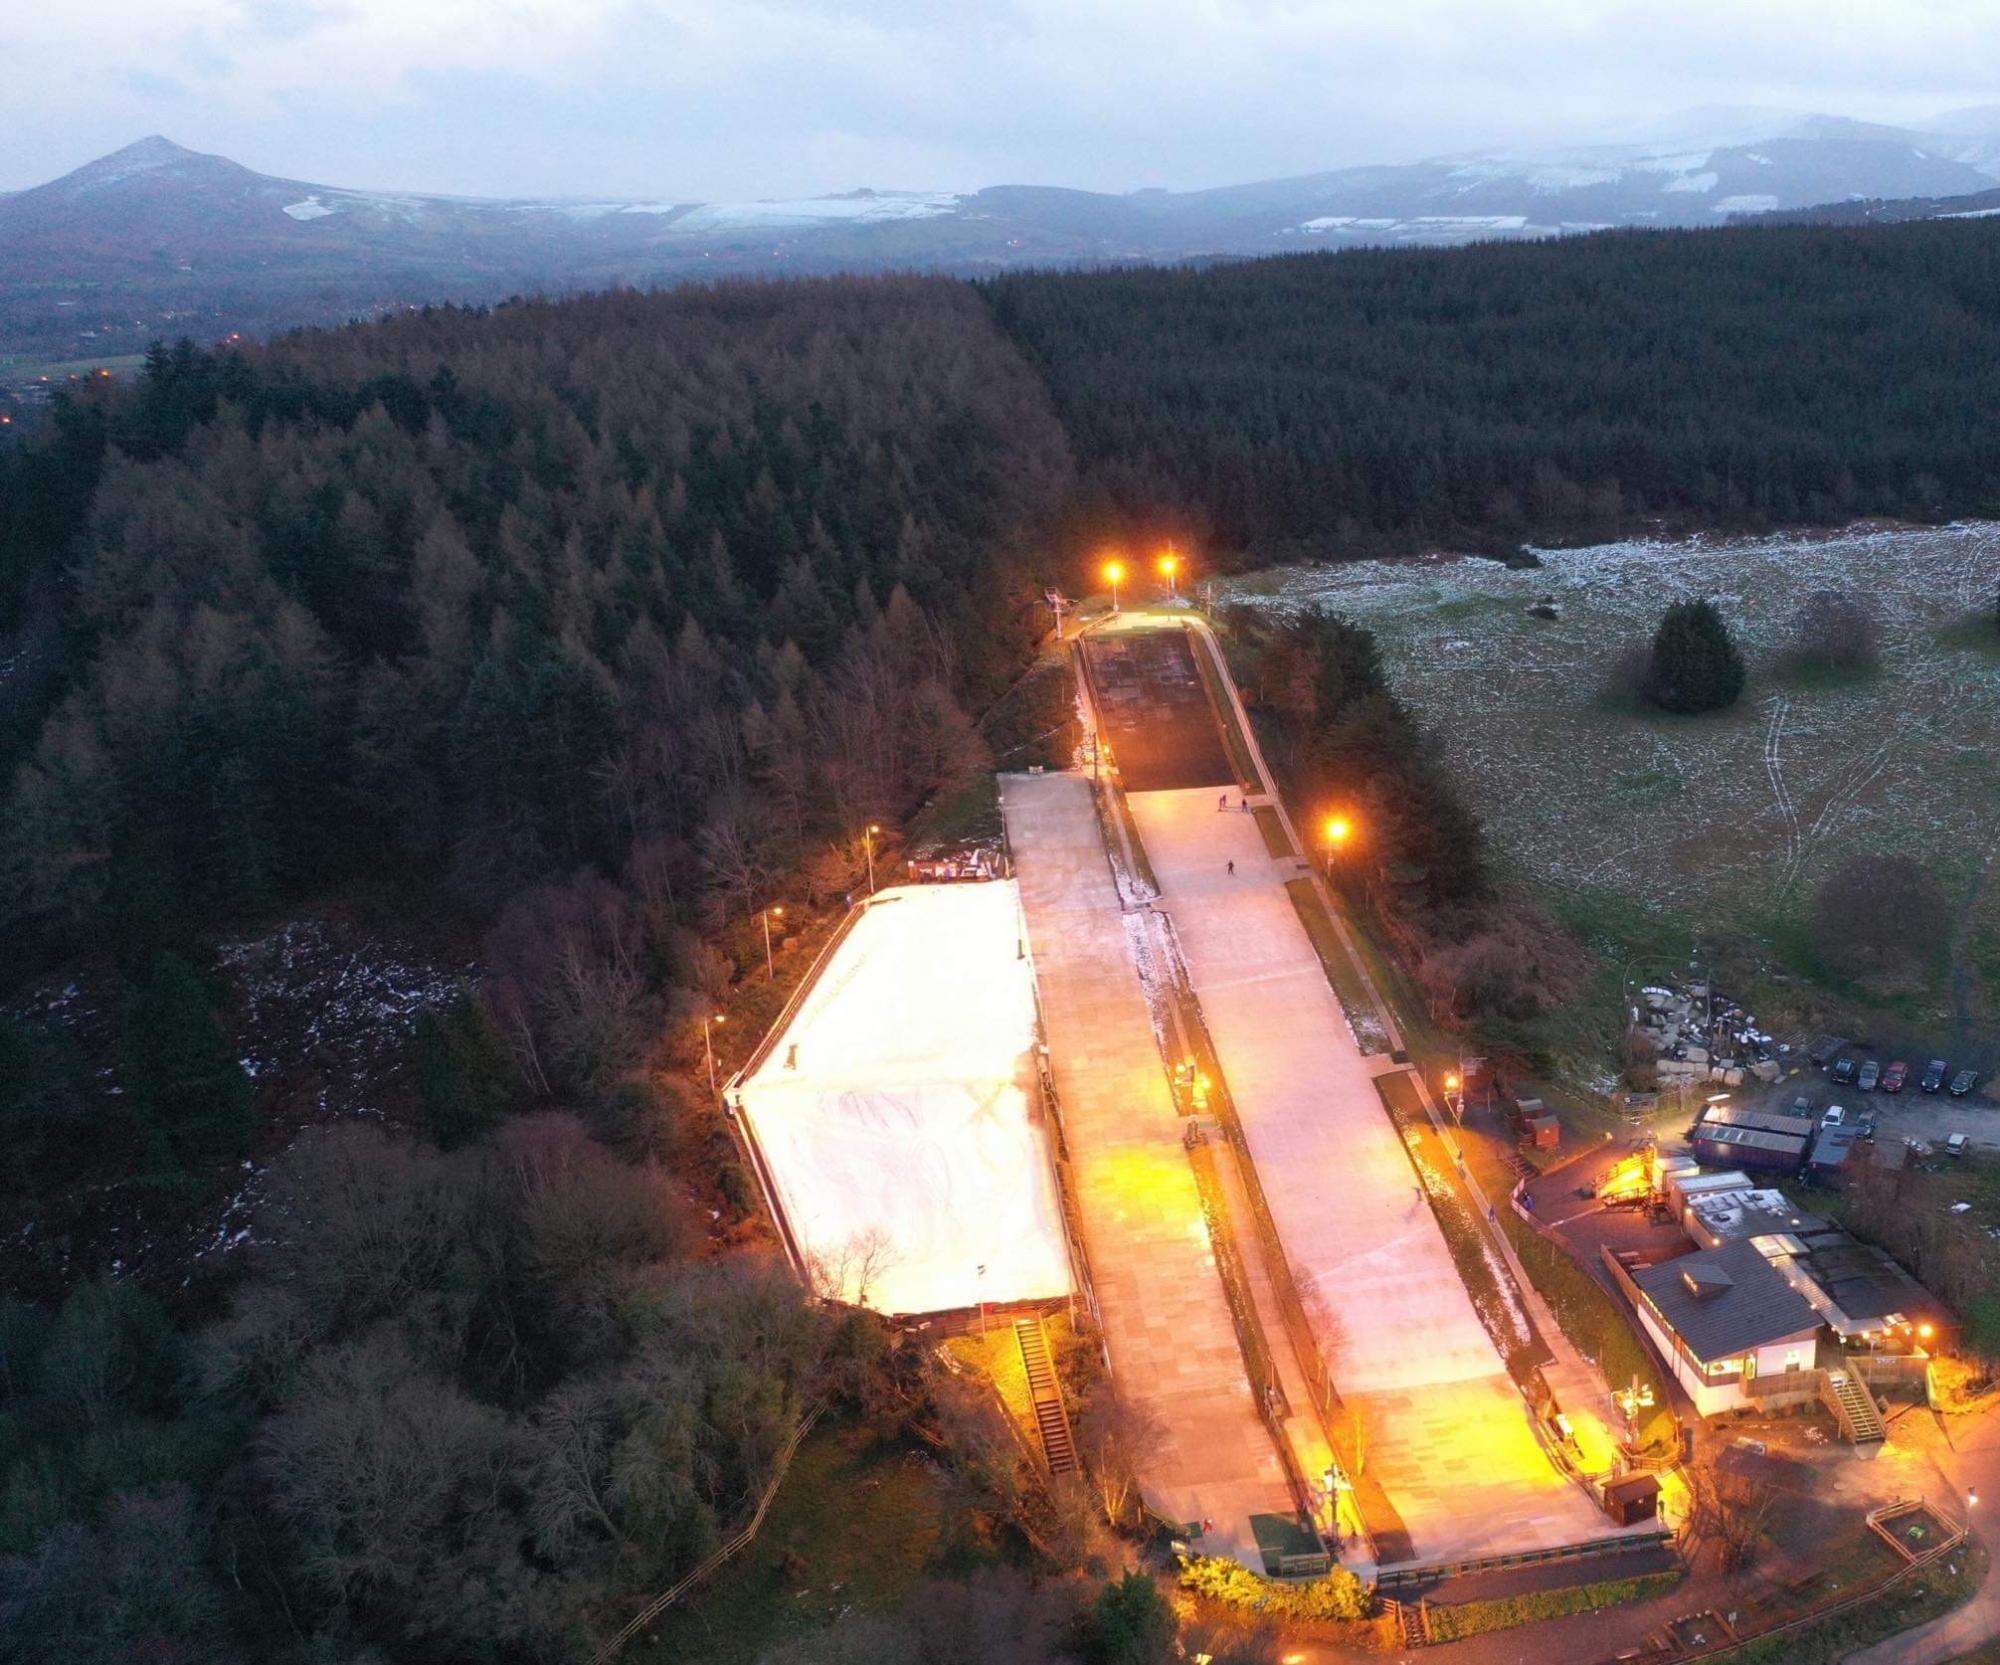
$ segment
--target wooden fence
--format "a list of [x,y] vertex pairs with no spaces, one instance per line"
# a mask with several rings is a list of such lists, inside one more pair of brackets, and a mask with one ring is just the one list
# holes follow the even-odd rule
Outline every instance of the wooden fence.
[[816,1403],[805,1415],[776,1455],[771,1475],[749,1520],[684,1576],[654,1598],[640,1612],[591,1656],[591,1665],[608,1665],[629,1641],[687,1593],[754,1540],[765,1519],[800,1444],[821,1417],[825,1405]]

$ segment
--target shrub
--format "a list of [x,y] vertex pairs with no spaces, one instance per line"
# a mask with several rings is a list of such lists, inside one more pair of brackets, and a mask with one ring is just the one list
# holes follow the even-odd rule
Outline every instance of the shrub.
[[1740,696],[1746,679],[1745,665],[1716,606],[1709,600],[1682,601],[1669,607],[1656,632],[1651,655],[1650,698],[1662,709],[1683,714],[1698,714],[1727,708]]
[[1445,1642],[1530,1623],[1649,1600],[1678,1585],[1682,1576],[1677,1570],[1493,1600],[1430,1606],[1428,1613],[1433,1641]]
[[1373,1595],[1352,1571],[1335,1566],[1323,1579],[1285,1583],[1261,1577],[1225,1557],[1185,1556],[1180,1559],[1179,1586],[1193,1594],[1280,1621],[1355,1621],[1371,1615]]
[[1911,857],[1890,855],[1860,855],[1850,859],[1819,884],[1814,900],[1811,928],[1814,947],[1825,964],[1857,975],[1916,969],[1937,956],[1950,933],[1950,908],[1933,875]]
[[1178,1626],[1171,1607],[1151,1577],[1135,1570],[1103,1588],[1091,1609],[1085,1655],[1092,1665],[1162,1665],[1170,1657]]

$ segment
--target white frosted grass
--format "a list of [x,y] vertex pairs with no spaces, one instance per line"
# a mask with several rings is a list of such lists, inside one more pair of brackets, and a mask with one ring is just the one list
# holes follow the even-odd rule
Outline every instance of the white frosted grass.
[[1011,882],[903,887],[885,891],[855,925],[756,1073],[740,1089],[740,1102],[764,1153],[792,1232],[826,1291],[888,1313],[922,1313],[1066,1295],[1072,1283],[1037,1095],[1035,1003],[1015,884]]
[[[1442,740],[1448,762],[1508,868],[1546,891],[1612,892],[1699,926],[1740,922],[1744,910],[1797,909],[1818,879],[1857,849],[1891,849],[1949,865],[1991,845],[2000,797],[2000,664],[1938,639],[1943,626],[1989,608],[2000,581],[2000,524],[1965,523],[1939,528],[1858,528],[1839,533],[1670,542],[1644,539],[1539,554],[1545,565],[1530,571],[1454,556],[1275,569],[1223,584],[1221,599],[1290,614],[1312,605],[1352,616],[1376,632],[1392,684]],[[1700,594],[1717,598],[1750,664],[1751,685],[1734,711],[1695,721],[1610,708],[1602,695],[1619,648],[1647,640],[1669,601]],[[1795,688],[1773,675],[1800,604],[1816,588],[1856,588],[1880,613],[1883,667],[1874,678],[1847,687]],[[1776,699],[1789,701],[1776,741],[1777,790],[1765,754]],[[1559,616],[1537,620],[1527,608],[1546,597]]]

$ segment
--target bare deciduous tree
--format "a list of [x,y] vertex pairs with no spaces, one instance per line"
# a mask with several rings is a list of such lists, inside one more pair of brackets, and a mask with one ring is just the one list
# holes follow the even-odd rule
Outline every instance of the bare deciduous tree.
[[1873,668],[1879,655],[1881,629],[1876,611],[1867,599],[1850,589],[1822,589],[1812,592],[1800,606],[1794,622],[1794,656],[1798,662],[1844,673],[1857,673]]

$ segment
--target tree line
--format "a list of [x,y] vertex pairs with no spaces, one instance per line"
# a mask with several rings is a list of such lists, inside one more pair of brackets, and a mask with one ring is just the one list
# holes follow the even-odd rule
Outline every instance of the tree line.
[[1977,222],[1863,227],[1746,227],[1480,244],[1453,250],[1357,250],[1186,268],[1004,275],[982,286],[995,317],[1047,380],[1083,470],[1083,520],[1094,526],[1188,526],[1231,555],[1344,557],[1454,544],[1509,551],[1524,541],[1604,538],[1651,519],[1742,528],[1877,515],[1914,518],[1993,513],[2000,504],[2000,439],[1977,418],[2000,371],[2000,230]]

